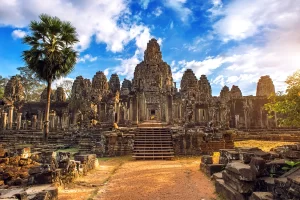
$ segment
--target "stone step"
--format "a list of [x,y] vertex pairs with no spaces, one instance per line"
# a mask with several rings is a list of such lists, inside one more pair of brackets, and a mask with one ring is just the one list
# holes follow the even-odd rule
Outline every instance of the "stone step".
[[144,160],[149,159],[149,160],[162,159],[170,159],[174,158],[174,155],[170,155],[166,156],[166,155],[161,156],[155,155],[157,156],[147,155],[139,155],[135,156],[136,155],[132,156],[133,158],[138,159],[146,159]]

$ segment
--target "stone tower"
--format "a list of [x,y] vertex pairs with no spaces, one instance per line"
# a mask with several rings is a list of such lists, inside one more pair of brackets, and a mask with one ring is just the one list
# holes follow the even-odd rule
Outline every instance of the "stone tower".
[[242,93],[239,87],[234,85],[233,85],[230,91],[230,97],[233,98],[237,98],[242,97]]
[[230,96],[230,94],[229,87],[225,85],[222,89],[220,93],[220,97],[225,100],[229,100]]
[[187,99],[196,100],[198,96],[199,87],[198,85],[198,81],[194,73],[191,69],[187,69],[184,73],[182,78],[181,81],[180,85],[181,89],[180,91],[185,99]]
[[198,82],[200,95],[200,99],[201,101],[205,101],[212,97],[212,91],[211,86],[206,76],[207,75],[201,75],[200,80]]
[[66,95],[63,88],[62,87],[58,87],[55,92],[54,95],[54,101],[59,102],[65,102],[66,100]]
[[120,82],[119,78],[117,74],[112,74],[109,81],[109,87],[110,91],[114,93],[118,91],[120,91]]
[[22,85],[21,81],[18,77],[14,76],[12,76],[10,80],[8,82],[5,87],[4,93],[4,97],[9,99],[15,102],[20,101],[24,99],[24,89]]
[[174,88],[172,74],[170,66],[162,60],[162,54],[160,50],[160,47],[156,39],[151,39],[148,43],[146,49],[144,53],[144,60],[136,66],[134,73],[134,77],[132,83],[132,90],[136,95],[132,100],[132,104],[134,113],[131,117],[132,121],[142,121],[152,119],[168,122],[171,117],[172,113],[172,96]]
[[91,83],[89,79],[85,79],[81,76],[78,76],[73,83],[72,90],[72,94],[71,96],[72,100],[89,100],[90,98]]
[[98,71],[100,72],[97,72],[94,76],[92,80],[92,86],[93,90],[96,90],[102,93],[103,92],[108,91],[109,87],[109,85],[107,81],[107,79],[105,75],[102,71]]
[[272,94],[275,94],[275,89],[272,79],[271,80],[270,76],[266,75],[267,76],[261,76],[258,82],[257,87],[256,96],[263,96],[268,97]]
[[120,94],[123,95],[128,95],[130,93],[131,89],[131,81],[126,79],[124,79],[122,83],[122,85]]

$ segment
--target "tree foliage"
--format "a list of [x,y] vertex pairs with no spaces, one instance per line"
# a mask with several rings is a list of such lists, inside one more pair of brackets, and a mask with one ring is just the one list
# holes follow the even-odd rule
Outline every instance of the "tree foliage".
[[29,27],[31,34],[24,37],[23,42],[31,47],[30,49],[24,51],[22,56],[29,69],[35,72],[35,76],[47,83],[47,102],[45,112],[44,135],[44,141],[47,142],[49,131],[49,119],[50,103],[51,85],[53,81],[61,77],[65,76],[72,71],[76,63],[77,53],[73,48],[74,44],[78,41],[75,27],[72,26],[70,22],[65,22],[56,17],[52,17],[42,13],[40,16],[40,21],[31,21]]
[[287,86],[286,93],[279,92],[279,93],[270,97],[270,103],[266,104],[265,108],[272,117],[276,114],[276,115],[281,126],[298,127],[300,126],[300,70],[298,70],[292,75],[287,78],[286,82]]
[[22,83],[24,89],[25,99],[27,101],[38,101],[40,100],[40,96],[45,87],[46,87],[44,83],[43,85],[40,80],[36,78],[34,71],[31,70],[27,67],[18,67],[20,68],[16,68],[20,71],[20,75],[17,76],[19,76]]

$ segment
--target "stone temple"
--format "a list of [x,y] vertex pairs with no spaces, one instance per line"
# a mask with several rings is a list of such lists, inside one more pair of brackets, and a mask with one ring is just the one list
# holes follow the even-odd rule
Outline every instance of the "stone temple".
[[[92,120],[102,127],[111,126],[114,122],[121,126],[129,126],[143,123],[151,120],[161,122],[170,125],[178,125],[205,126],[208,122],[212,122],[216,126],[222,127],[243,128],[261,128],[276,127],[276,120],[268,118],[267,112],[263,108],[264,104],[268,101],[268,96],[275,93],[275,89],[272,80],[269,76],[262,76],[258,82],[256,96],[243,96],[241,91],[238,86],[233,85],[230,90],[227,86],[223,86],[219,96],[212,96],[212,90],[209,81],[205,75],[201,75],[198,79],[190,68],[184,72],[180,85],[180,90],[173,81],[171,69],[169,65],[162,60],[162,53],[156,39],[152,39],[147,43],[147,48],[144,53],[144,60],[136,66],[132,81],[125,79],[120,85],[120,80],[117,74],[112,74],[109,80],[101,71],[97,72],[91,80],[78,76],[73,84],[71,98],[68,102],[64,93],[63,88],[59,88],[51,94],[51,111],[52,129],[61,128],[66,128],[80,124],[80,125],[90,126]],[[34,129],[40,129],[43,120],[46,92],[41,93],[41,102],[24,102],[21,82],[13,76],[5,88],[5,97],[2,102],[3,106],[1,108],[3,113],[1,117],[2,126],[11,130],[14,125],[18,130],[25,124],[21,121],[31,120],[36,120]]]
[[[261,191],[275,197],[285,197],[276,199],[299,199],[299,193],[290,191],[299,191],[300,183],[288,174],[287,178],[280,178],[284,183],[268,180],[283,176],[287,160],[300,161],[300,144],[287,145],[273,149],[272,153],[264,152],[258,148],[246,147],[234,147],[234,141],[251,139],[260,140],[285,141],[300,142],[299,129],[292,129],[278,126],[276,113],[271,119],[264,108],[269,96],[275,93],[274,85],[270,76],[262,76],[257,83],[256,96],[244,96],[238,85],[224,86],[218,96],[213,96],[210,83],[206,75],[196,76],[191,69],[187,69],[182,76],[179,89],[173,81],[170,65],[163,61],[160,47],[156,39],[150,39],[144,54],[144,60],[135,67],[133,80],[124,79],[122,85],[118,74],[112,74],[110,78],[100,71],[93,76],[92,80],[79,76],[74,81],[70,98],[66,99],[64,89],[60,87],[51,92],[50,121],[50,132],[47,145],[43,143],[43,129],[46,100],[46,89],[41,94],[40,102],[25,102],[24,97],[24,89],[20,80],[13,75],[5,87],[4,98],[0,100],[0,190],[0,197],[15,199],[16,192],[26,196],[26,190],[30,191],[30,196],[39,196],[44,195],[45,199],[57,199],[58,190],[50,184],[68,183],[85,174],[97,166],[98,157],[107,157],[129,155],[136,159],[170,159],[177,155],[207,155],[201,157],[200,169],[215,180],[216,191],[228,199],[247,199],[251,194],[259,196]],[[48,185],[47,189],[39,190],[34,194],[28,185],[41,185]],[[218,151],[220,155],[218,163],[213,163],[212,153]],[[71,160],[71,152],[60,151],[60,149],[78,149]],[[249,199],[262,199],[257,197]],[[6,190],[10,186],[14,187]]]

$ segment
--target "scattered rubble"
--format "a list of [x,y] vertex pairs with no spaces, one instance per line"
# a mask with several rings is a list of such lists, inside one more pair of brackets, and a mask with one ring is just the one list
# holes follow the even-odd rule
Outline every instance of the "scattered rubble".
[[[217,192],[226,199],[235,200],[247,199],[252,200],[286,199],[300,199],[300,142],[299,144],[280,146],[270,150],[272,152],[265,152],[257,148],[248,148],[220,149],[220,164],[212,164],[212,156],[203,156],[200,165],[200,169],[214,180],[216,189]],[[217,167],[222,164],[222,167]]]

